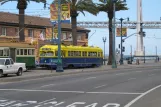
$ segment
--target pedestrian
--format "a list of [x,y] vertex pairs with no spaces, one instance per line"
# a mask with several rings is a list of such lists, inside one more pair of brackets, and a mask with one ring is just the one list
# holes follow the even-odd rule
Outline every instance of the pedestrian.
[[137,57],[136,61],[136,65],[139,65],[139,59]]
[[159,56],[158,58],[158,63],[159,61]]

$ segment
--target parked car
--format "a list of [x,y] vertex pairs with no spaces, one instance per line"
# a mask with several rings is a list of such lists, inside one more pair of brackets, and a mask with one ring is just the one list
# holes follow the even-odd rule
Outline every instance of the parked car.
[[16,63],[11,59],[13,58],[0,58],[0,77],[4,76],[8,76],[8,74],[16,74],[17,76],[21,76],[24,70],[25,72],[26,70],[26,64],[24,63]]

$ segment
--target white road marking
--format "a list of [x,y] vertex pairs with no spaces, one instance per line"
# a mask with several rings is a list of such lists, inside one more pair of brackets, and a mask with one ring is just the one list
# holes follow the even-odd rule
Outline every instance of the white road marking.
[[50,84],[41,86],[42,87],[47,87],[57,85],[55,84]]
[[87,92],[85,93],[94,94],[117,94],[130,95],[139,95],[144,93],[135,93],[123,92]]
[[123,107],[129,107],[139,100],[140,99],[151,92],[161,87],[161,85],[159,85],[147,91],[134,99],[130,102]]
[[131,80],[135,80],[137,78],[132,78],[128,79],[128,81]]
[[93,87],[97,89],[98,88],[104,87],[108,85],[99,85],[101,86]]
[[97,77],[89,77],[84,80],[92,79],[95,79]]
[[37,103],[37,101],[25,101],[28,103],[33,104]]
[[78,91],[60,91],[46,90],[34,90],[20,89],[0,89],[0,91],[16,91],[29,92],[42,92],[55,93],[73,93],[86,94],[84,93],[89,94],[126,94],[124,95],[128,94],[127,95],[129,94],[134,95],[132,94],[137,95],[142,94],[144,93],[138,93],[124,92],[92,92]]
[[26,92],[24,91],[29,92],[45,92],[58,93],[86,93],[83,91],[60,91],[46,90],[34,90],[20,89],[0,89],[0,91],[20,91],[24,92],[22,91]]
[[109,103],[103,106],[104,107],[120,107],[120,104],[114,103]]
[[42,104],[47,102],[57,99],[55,98],[51,98],[53,99],[46,100],[38,103],[38,104]]

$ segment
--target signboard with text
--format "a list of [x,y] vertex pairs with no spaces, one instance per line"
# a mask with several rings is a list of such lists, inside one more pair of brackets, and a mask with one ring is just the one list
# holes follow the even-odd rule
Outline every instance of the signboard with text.
[[[70,4],[61,4],[61,22],[64,23],[70,23]],[[54,26],[57,22],[58,24],[58,5],[56,4],[51,4],[50,7],[50,20]]]
[[[127,28],[122,28],[122,37],[126,37],[127,35]],[[117,28],[116,31],[116,35],[117,37],[121,37],[121,28]]]

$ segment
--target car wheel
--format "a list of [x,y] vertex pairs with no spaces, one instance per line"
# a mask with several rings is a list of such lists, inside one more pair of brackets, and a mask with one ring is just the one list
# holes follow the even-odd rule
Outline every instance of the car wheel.
[[22,74],[22,69],[20,68],[16,74],[18,75],[16,76],[21,76]]
[[0,70],[0,79],[3,75],[3,72],[4,71]]
[[9,74],[4,74],[4,77],[7,77],[8,75]]

